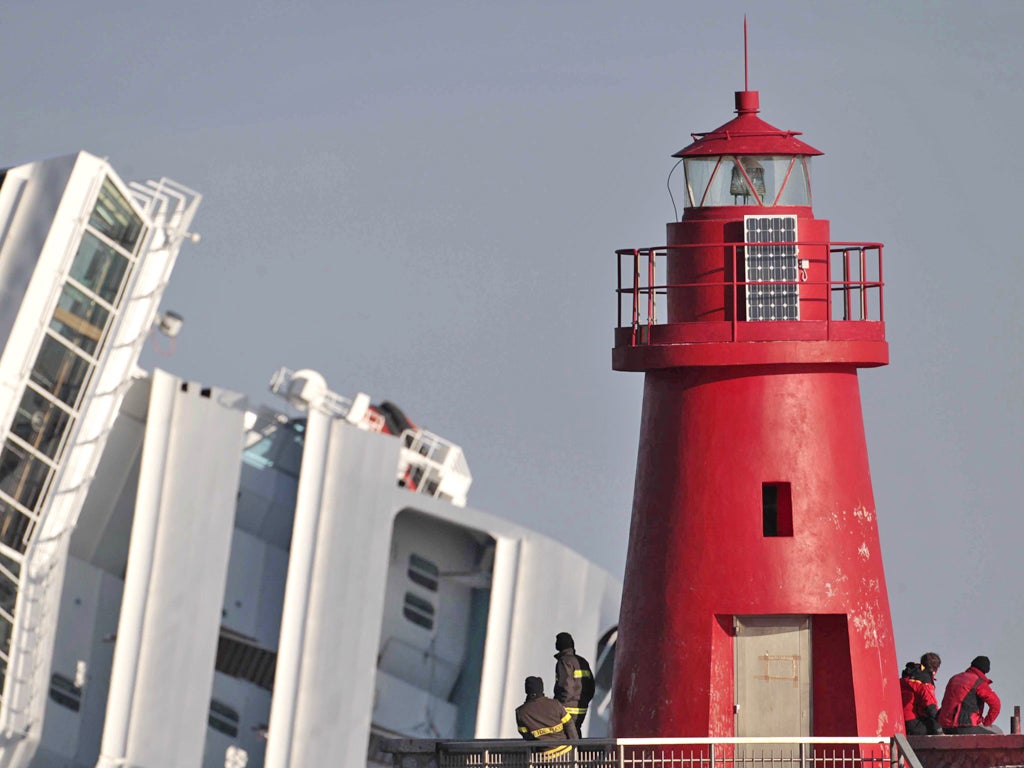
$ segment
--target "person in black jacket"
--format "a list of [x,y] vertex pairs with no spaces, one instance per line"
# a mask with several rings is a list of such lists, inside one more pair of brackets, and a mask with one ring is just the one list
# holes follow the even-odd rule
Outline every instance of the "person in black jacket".
[[[516,709],[516,721],[518,729],[523,739],[543,741],[562,741],[579,739],[579,734],[571,717],[560,703],[543,695],[543,679],[532,676],[525,679],[526,701]],[[568,744],[563,744],[538,752],[540,759],[550,760],[569,753],[573,748]]]
[[595,691],[595,682],[590,666],[586,659],[576,654],[572,636],[565,631],[556,635],[556,658],[554,698],[563,705],[568,713],[573,716],[575,726],[581,734],[588,707]]

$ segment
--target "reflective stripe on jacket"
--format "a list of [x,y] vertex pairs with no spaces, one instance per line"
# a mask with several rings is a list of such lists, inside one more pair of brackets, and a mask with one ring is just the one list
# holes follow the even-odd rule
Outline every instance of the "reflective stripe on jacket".
[[572,717],[560,703],[542,695],[528,700],[516,710],[516,721],[519,732],[524,739],[529,740],[552,741],[578,738],[578,734],[572,722]]
[[576,654],[574,649],[566,649],[554,655],[556,660],[554,698],[563,704],[569,713],[575,715],[586,714],[589,703],[593,697],[595,688],[593,675],[589,664],[586,659]]

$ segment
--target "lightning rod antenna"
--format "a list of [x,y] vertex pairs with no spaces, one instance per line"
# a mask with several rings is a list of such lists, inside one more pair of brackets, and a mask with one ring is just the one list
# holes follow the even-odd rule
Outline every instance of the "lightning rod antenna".
[[748,69],[748,42],[747,21],[747,17],[745,13],[744,18],[744,89],[745,91],[749,90]]

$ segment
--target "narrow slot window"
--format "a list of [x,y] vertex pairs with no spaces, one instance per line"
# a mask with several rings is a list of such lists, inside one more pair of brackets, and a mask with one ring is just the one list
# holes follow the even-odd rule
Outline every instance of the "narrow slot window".
[[209,727],[218,732],[233,738],[238,737],[240,719],[239,714],[235,709],[215,699],[211,699],[208,717],[208,723]]
[[429,602],[411,593],[405,593],[403,612],[404,617],[411,622],[428,630],[432,630],[434,625],[434,606]]
[[764,537],[793,537],[792,504],[791,488],[790,483],[774,482],[776,483],[762,483],[762,520]]
[[410,580],[419,585],[431,591],[437,591],[439,582],[439,570],[436,564],[429,560],[412,552],[409,559],[409,564],[407,573]]
[[51,674],[51,682],[49,694],[50,699],[62,706],[76,712],[80,711],[81,701],[81,692],[75,685],[73,680],[58,673]]

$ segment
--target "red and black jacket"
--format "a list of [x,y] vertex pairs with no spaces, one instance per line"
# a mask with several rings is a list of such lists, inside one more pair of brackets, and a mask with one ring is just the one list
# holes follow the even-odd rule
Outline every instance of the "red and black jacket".
[[935,692],[934,677],[928,668],[918,663],[912,662],[905,666],[900,682],[903,711],[908,733],[920,732],[933,734],[938,732],[938,704]]
[[[939,715],[939,723],[944,729],[980,725],[989,726],[996,721],[1001,709],[1001,703],[999,698],[991,688],[991,680],[980,670],[975,667],[970,667],[966,671],[953,676],[947,684]],[[983,710],[986,704],[989,706],[986,714]]]

